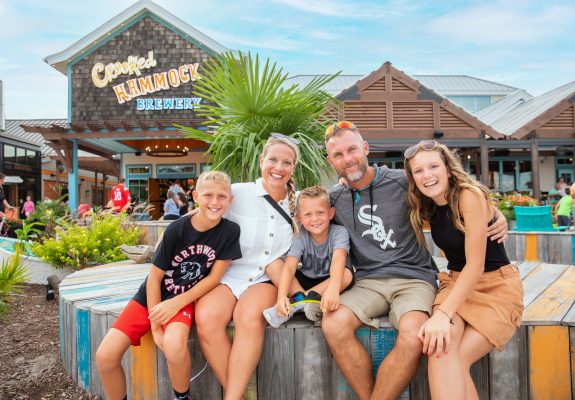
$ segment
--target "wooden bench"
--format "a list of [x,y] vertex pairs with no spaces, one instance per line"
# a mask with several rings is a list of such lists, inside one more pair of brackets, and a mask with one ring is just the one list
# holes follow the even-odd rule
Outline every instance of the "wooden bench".
[[[575,389],[575,267],[566,265],[553,265],[539,262],[518,262],[525,289],[525,308],[523,325],[501,353],[493,351],[473,366],[472,372],[482,399],[551,399],[556,400],[571,399]],[[60,322],[61,356],[66,369],[78,385],[90,392],[103,395],[103,390],[95,363],[95,352],[106,332],[147,275],[150,265],[122,262],[78,271],[65,278],[60,287]],[[356,398],[335,364],[321,330],[299,317],[279,329],[267,328],[263,355],[245,394],[245,399],[352,399]],[[166,362],[162,353],[156,350],[151,335],[146,335],[140,347],[130,349],[123,361],[128,377],[129,397],[135,399],[171,399],[173,393],[168,379]],[[385,321],[378,331],[361,328],[356,334],[371,355],[374,374],[381,361],[393,346],[397,334]],[[222,389],[208,366],[193,382],[191,388],[193,397],[197,399],[222,399]],[[426,360],[422,360],[417,376],[403,394],[402,399],[430,399],[426,373]],[[207,364],[200,350],[194,329],[190,336],[189,346],[192,356],[192,377],[202,371]],[[441,267],[445,266],[445,259],[437,258]],[[229,334],[233,339],[233,326],[229,326]]]

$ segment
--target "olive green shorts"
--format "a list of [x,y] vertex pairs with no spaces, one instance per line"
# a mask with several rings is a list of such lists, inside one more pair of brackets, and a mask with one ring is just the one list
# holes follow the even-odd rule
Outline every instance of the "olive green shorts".
[[340,304],[350,308],[363,323],[377,330],[380,324],[379,317],[389,315],[390,324],[398,330],[400,318],[406,313],[412,311],[421,311],[431,315],[432,311],[432,305],[436,295],[436,288],[428,282],[417,279],[395,278],[367,278],[356,280],[355,286],[340,295]]

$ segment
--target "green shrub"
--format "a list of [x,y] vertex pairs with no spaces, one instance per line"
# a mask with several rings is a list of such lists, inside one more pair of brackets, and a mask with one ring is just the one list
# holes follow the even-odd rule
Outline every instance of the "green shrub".
[[13,256],[7,260],[3,260],[0,266],[0,317],[4,317],[9,310],[8,302],[10,299],[12,293],[21,292],[21,284],[27,280],[28,276],[27,270],[21,259],[19,251],[16,251]]
[[75,269],[80,269],[93,265],[110,263],[127,259],[118,248],[121,244],[133,245],[139,242],[140,232],[137,227],[124,223],[125,216],[110,214],[93,214],[91,223],[88,227],[71,224],[66,227],[56,227],[56,238],[46,238],[43,243],[33,243],[32,248],[33,253],[56,267],[71,267]]

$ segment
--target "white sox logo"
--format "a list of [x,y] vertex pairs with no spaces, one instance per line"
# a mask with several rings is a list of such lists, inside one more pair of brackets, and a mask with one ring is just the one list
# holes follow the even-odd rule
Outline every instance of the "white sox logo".
[[[361,223],[368,225],[370,225],[370,229],[366,230],[362,233],[362,237],[366,235],[372,235],[375,241],[384,242],[379,246],[383,249],[386,249],[389,244],[392,248],[396,248],[396,242],[391,240],[391,236],[394,234],[393,229],[390,228],[386,233],[383,223],[382,219],[376,215],[368,214],[368,213],[372,207],[374,213],[378,206],[376,205],[371,206],[369,205],[365,205],[360,208],[358,215],[358,218]],[[366,213],[366,209],[368,210]]]

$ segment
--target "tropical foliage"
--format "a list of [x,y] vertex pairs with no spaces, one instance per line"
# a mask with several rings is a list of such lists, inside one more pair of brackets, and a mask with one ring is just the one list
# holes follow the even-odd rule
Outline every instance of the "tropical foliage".
[[336,100],[320,89],[338,74],[316,78],[304,87],[286,84],[288,74],[268,60],[261,64],[258,56],[236,54],[229,52],[214,58],[205,65],[201,78],[195,85],[195,94],[203,98],[203,102],[196,111],[199,116],[207,117],[204,131],[177,125],[190,138],[202,140],[210,145],[208,152],[214,168],[228,173],[234,181],[254,181],[259,175],[259,157],[264,144],[273,131],[296,138],[300,144],[300,159],[295,175],[296,184],[301,187],[317,184],[324,177],[332,174],[331,169],[327,163],[322,148],[325,130],[331,120],[325,115],[329,105]]
[[140,241],[140,229],[132,224],[125,223],[125,214],[96,213],[92,215],[91,223],[85,227],[77,224],[70,224],[64,227],[56,227],[56,237],[47,238],[41,243],[37,242],[32,244],[32,250],[35,255],[58,267],[68,266],[76,269],[80,269],[93,265],[125,260],[126,258],[118,247],[123,244],[134,245]]
[[21,292],[21,285],[25,282],[28,277],[27,270],[21,259],[20,252],[16,251],[13,256],[6,260],[3,260],[0,266],[0,317],[5,316],[9,309],[8,303],[12,294],[15,293]]
[[68,207],[61,197],[59,200],[38,202],[34,210],[30,215],[28,219],[31,221],[38,222],[39,226],[43,227],[44,236],[50,237],[54,234],[56,227],[65,225],[70,219],[69,211]]
[[514,206],[535,206],[539,205],[537,200],[527,195],[506,195],[498,199],[498,207],[506,218],[508,220],[514,220],[516,219],[514,210]]

